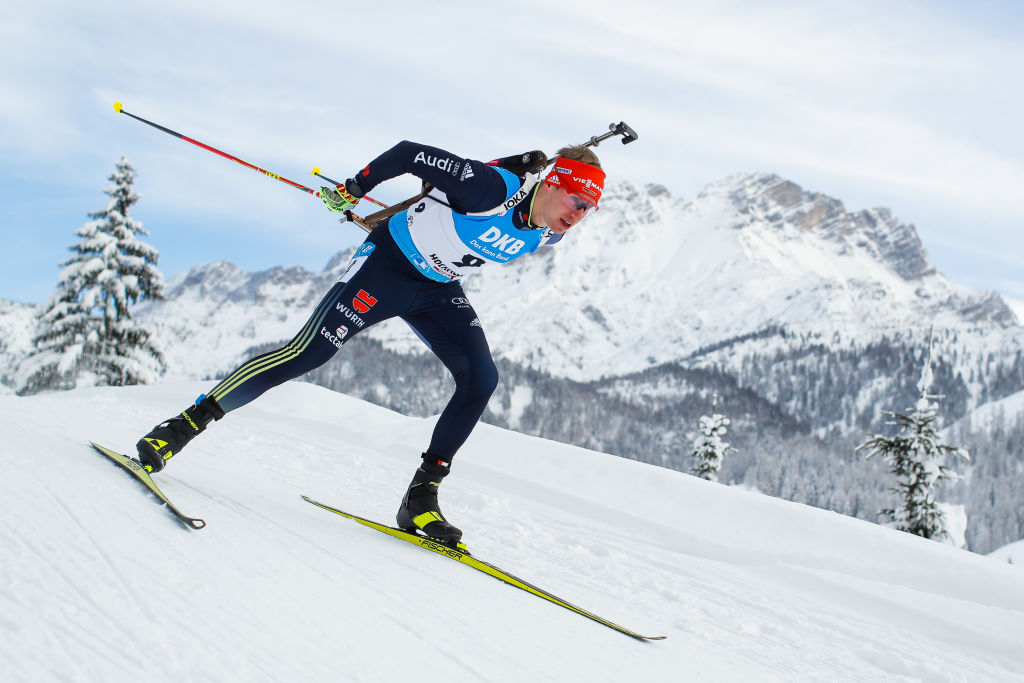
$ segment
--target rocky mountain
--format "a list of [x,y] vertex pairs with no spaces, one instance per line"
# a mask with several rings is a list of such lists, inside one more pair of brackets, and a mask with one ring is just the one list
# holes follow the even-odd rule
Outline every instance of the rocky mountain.
[[[906,410],[916,401],[916,384],[930,339],[944,418],[950,425],[1024,389],[1024,327],[998,294],[973,291],[950,281],[932,266],[915,229],[881,208],[849,213],[841,202],[770,174],[744,174],[712,184],[690,202],[674,198],[663,187],[624,183],[607,189],[600,211],[555,246],[502,267],[489,267],[465,282],[504,378],[484,419],[500,425],[686,471],[697,419],[710,410],[712,393],[720,396],[720,409],[732,418],[730,440],[738,450],[723,470],[723,481],[743,482],[774,494],[868,518],[883,505],[886,489],[876,465],[864,465],[852,452],[859,438],[886,428],[887,410]],[[254,352],[275,347],[295,334],[319,299],[345,268],[349,253],[339,253],[319,273],[281,267],[253,274],[223,262],[198,267],[169,281],[166,301],[139,307],[137,315],[158,329],[168,363],[168,379],[218,378]],[[439,413],[451,388],[444,369],[401,321],[390,321],[357,337],[308,379],[413,415]],[[986,537],[993,547],[1024,536],[1024,520]],[[986,431],[963,428],[958,433],[972,448],[990,449]],[[1002,463],[1024,462],[1024,452],[1014,444],[992,455]],[[1014,434],[1016,416],[1004,414],[1005,436]]]
[[[520,266],[484,273],[476,283],[488,314],[487,328],[499,342],[506,357],[535,364],[549,372],[579,379],[637,371],[660,364],[690,358],[727,341],[779,328],[802,336],[838,337],[864,344],[898,333],[936,328],[1021,333],[1014,314],[996,294],[974,292],[950,282],[931,266],[913,227],[896,221],[884,208],[849,214],[838,200],[805,191],[773,175],[738,176],[710,186],[692,202],[673,201],[663,189],[620,186],[607,197],[595,221],[570,237],[572,241]],[[524,298],[502,297],[503,290],[514,285],[527,288],[532,296]],[[525,343],[512,330],[535,330],[535,344]],[[543,308],[542,301],[556,299],[557,311]]]

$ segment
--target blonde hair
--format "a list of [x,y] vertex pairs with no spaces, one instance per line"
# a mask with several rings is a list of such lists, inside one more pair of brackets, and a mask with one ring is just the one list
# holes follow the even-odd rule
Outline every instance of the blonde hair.
[[565,146],[557,151],[555,156],[577,161],[599,168],[601,168],[600,162],[597,156],[588,146],[582,145]]

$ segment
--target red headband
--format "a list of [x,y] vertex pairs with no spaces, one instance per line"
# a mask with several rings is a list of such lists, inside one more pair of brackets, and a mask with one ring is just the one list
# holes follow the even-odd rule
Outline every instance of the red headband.
[[557,187],[561,187],[572,193],[576,193],[591,201],[596,205],[602,193],[606,174],[602,169],[579,161],[558,157],[554,163],[554,167],[544,180],[544,182]]

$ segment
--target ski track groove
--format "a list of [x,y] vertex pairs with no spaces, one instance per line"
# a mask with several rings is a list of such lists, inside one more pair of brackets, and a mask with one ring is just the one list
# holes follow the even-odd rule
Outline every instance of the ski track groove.
[[[68,650],[68,641],[80,642],[83,651],[100,655],[116,669],[124,666],[125,658],[123,650],[114,648],[111,641],[95,637],[97,629],[111,634],[120,632],[123,624],[108,613],[108,605],[99,603],[93,595],[79,584],[82,575],[69,573],[62,567],[61,556],[55,560],[31,544],[25,537],[21,537],[23,547],[33,553],[43,565],[60,581],[69,594],[77,595],[81,602],[93,608],[88,612],[88,619],[102,622],[98,624],[81,624],[82,628],[77,625],[81,618],[71,620],[62,606],[57,609],[66,617],[57,622],[56,628],[61,634],[59,640],[54,632],[47,635],[55,649]],[[148,620],[152,620],[153,614],[142,607],[135,596],[118,581],[110,581],[109,577],[103,583],[108,586],[115,583],[119,585],[121,593],[127,597],[137,612]],[[90,537],[88,542],[98,558],[116,575],[107,555],[101,551]],[[67,516],[71,517],[80,530],[85,531],[73,514],[56,496],[51,495]],[[131,655],[127,658],[132,663],[144,669],[145,660]],[[51,600],[60,593],[51,584],[47,590]],[[13,530],[16,535],[21,533],[17,530]]]
[[[343,547],[338,548],[302,532],[280,520],[232,497],[213,497],[204,490],[187,482],[182,482],[182,487],[192,490],[227,510],[284,532],[286,536],[297,541],[297,545],[306,545],[307,549],[288,555],[315,558],[318,554],[325,559],[317,560],[313,559],[305,560],[304,564],[330,583],[357,583],[359,578],[365,576],[366,568],[353,561],[351,551],[346,552]],[[453,661],[469,676],[465,680],[487,680],[483,674],[469,663],[459,659],[458,652],[443,645],[443,639],[439,642],[426,637],[408,624],[408,620],[400,614],[395,614],[390,610],[381,609],[378,613],[396,628],[412,638],[429,642],[431,648],[447,653],[449,663]],[[338,524],[339,531],[324,532],[332,534],[337,533],[349,538],[342,538],[339,543],[352,549],[359,540],[354,538],[361,529],[345,530],[346,524]],[[422,570],[423,562],[433,558],[421,552],[411,556],[412,560],[407,566],[413,570]],[[315,519],[317,512],[327,514],[302,502],[303,508],[309,507]],[[357,581],[342,581],[347,577],[355,577]],[[326,521],[328,526],[335,526],[329,517]],[[425,555],[422,560],[418,558],[419,554]],[[365,680],[376,680],[371,676]],[[296,495],[295,500],[302,500]],[[264,656],[261,651],[257,656]],[[348,521],[339,518],[340,522]]]

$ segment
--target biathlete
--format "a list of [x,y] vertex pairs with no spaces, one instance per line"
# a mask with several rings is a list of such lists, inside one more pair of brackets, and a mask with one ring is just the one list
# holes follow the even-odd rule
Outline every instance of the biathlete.
[[[157,472],[190,441],[210,424],[283,382],[301,376],[328,361],[349,339],[378,322],[397,316],[405,320],[449,370],[455,381],[455,391],[435,424],[431,440],[396,513],[398,526],[450,544],[458,543],[463,533],[443,517],[438,502],[438,485],[449,474],[452,460],[479,420],[499,379],[481,324],[459,281],[487,263],[506,263],[561,239],[563,234],[597,209],[606,176],[595,154],[585,145],[562,148],[544,180],[511,157],[488,163],[462,158],[437,148],[403,141],[377,158],[342,186],[320,188],[323,201],[332,212],[350,212],[364,195],[384,181],[408,173],[421,179],[431,191],[375,227],[357,250],[340,280],[329,290],[299,333],[283,347],[248,360],[178,415],[159,424],[137,443],[139,458],[149,472]],[[533,169],[546,167],[544,155],[535,151],[521,158],[543,158]]]

